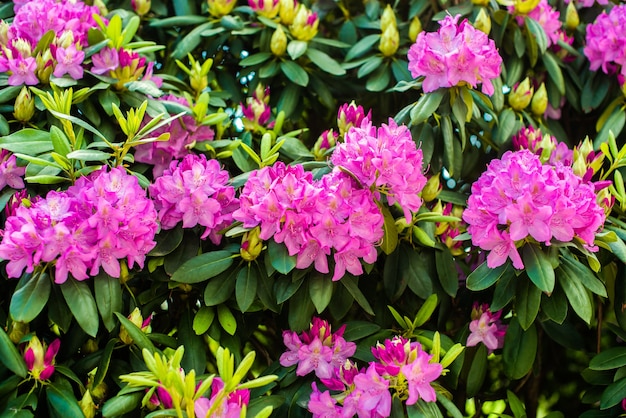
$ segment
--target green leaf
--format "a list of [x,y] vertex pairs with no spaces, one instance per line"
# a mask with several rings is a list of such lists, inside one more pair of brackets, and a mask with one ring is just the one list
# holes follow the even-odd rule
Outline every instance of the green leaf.
[[452,177],[459,174],[457,170],[455,170],[456,166],[455,156],[455,140],[453,128],[451,119],[449,115],[444,115],[441,119],[441,130],[443,139],[443,143],[444,153],[443,158],[444,164],[447,169],[449,173]]
[[256,296],[258,283],[258,272],[252,263],[246,263],[248,264],[239,270],[236,281],[236,288],[235,288],[237,304],[242,312],[246,312],[252,304]]
[[303,87],[307,86],[309,82],[309,77],[307,73],[301,66],[296,63],[292,61],[283,61],[279,64],[282,71],[287,77],[290,80],[294,83]]
[[607,387],[603,393],[601,397],[600,404],[600,409],[604,410],[612,407],[620,403],[624,398],[624,393],[626,393],[626,377],[622,377],[622,378],[614,382]]
[[306,55],[310,58],[312,62],[325,72],[337,76],[341,76],[346,74],[346,70],[341,67],[340,64],[327,54],[319,50],[312,48],[308,48],[306,51]]
[[373,35],[368,35],[360,39],[357,43],[353,45],[347,53],[345,59],[346,62],[350,61],[363,55],[370,50],[372,46],[379,42],[380,38],[380,34],[371,34]]
[[142,350],[147,349],[150,353],[154,353],[157,351],[153,344],[143,331],[127,318],[118,312],[114,312],[123,327],[125,328],[128,334],[132,339],[134,344]]
[[107,374],[111,361],[112,354],[115,347],[119,340],[116,338],[112,338],[114,339],[109,340],[104,349],[100,358],[95,376],[94,375],[93,383],[91,387],[98,387],[104,380]]
[[557,287],[551,295],[542,294],[541,309],[551,320],[561,325],[567,316],[568,308],[568,304],[567,299],[561,288]]
[[369,91],[376,92],[384,90],[388,85],[391,79],[391,73],[387,64],[385,63],[377,68],[368,78],[366,85],[366,89]]
[[445,292],[450,296],[454,298],[456,295],[458,288],[459,280],[454,259],[447,246],[443,251],[436,251],[435,255],[436,265],[439,280]]
[[69,277],[66,282],[60,285],[63,296],[74,317],[82,329],[90,336],[96,337],[99,326],[99,318],[96,303],[89,287],[85,282],[79,281]]
[[565,83],[563,75],[561,69],[559,65],[559,61],[552,52],[548,51],[543,54],[542,59],[547,71],[550,78],[555,84],[560,94],[565,95]]
[[446,89],[437,89],[439,90],[423,94],[410,111],[411,125],[418,125],[428,120],[435,112],[438,108],[446,92]]
[[54,150],[54,151],[63,156],[65,156],[70,153],[72,149],[69,141],[67,137],[63,131],[56,126],[52,125],[50,129],[50,136]]
[[69,180],[68,178],[54,175],[35,175],[33,176],[26,176],[25,181],[32,184],[41,184],[50,185],[57,184],[65,182]]
[[181,265],[173,274],[171,278],[172,281],[189,284],[198,283],[214,277],[227,270],[232,265],[233,261],[232,254],[228,251],[220,250],[202,254],[192,258]]
[[383,228],[383,236],[380,245],[380,247],[384,253],[388,255],[394,252],[397,246],[398,242],[398,234],[397,229],[395,224],[395,220],[388,207],[384,204],[379,201],[375,201],[380,211],[383,216],[384,221]]
[[2,327],[0,327],[0,362],[15,374],[23,378],[26,377],[27,369],[23,358]]
[[305,279],[301,278],[298,280],[294,281],[289,277],[281,276],[276,279],[275,284],[275,290],[276,300],[279,305],[289,299],[297,292]]
[[217,310],[218,320],[221,326],[228,334],[233,335],[235,334],[237,327],[237,321],[228,307],[222,304],[223,305],[218,305]]
[[472,272],[468,276],[466,282],[467,288],[473,291],[479,291],[487,289],[495,283],[508,272],[509,273],[513,273],[509,262],[494,268],[488,267],[486,260]]
[[549,294],[553,291],[555,283],[555,274],[548,256],[538,246],[531,244],[527,244],[523,247],[522,254],[522,258],[527,274],[531,280],[540,290]]
[[507,329],[503,349],[504,370],[507,376],[512,379],[520,379],[526,375],[531,369],[534,362],[537,350],[537,334],[536,329],[533,323],[525,332],[514,316]]
[[205,333],[213,323],[215,316],[215,309],[211,307],[207,306],[202,306],[194,316],[193,325],[193,330],[197,335],[201,335]]
[[10,306],[10,312],[11,316],[14,320],[28,323],[35,319],[43,309],[49,298],[51,289],[51,285],[49,277],[47,273],[35,273],[35,275],[26,274],[21,278],[11,299]]
[[406,281],[411,291],[421,298],[426,300],[433,292],[433,280],[430,275],[427,266],[427,262],[424,254],[416,252],[410,247],[406,245],[400,245],[399,270],[399,274],[403,277],[400,279]]
[[56,412],[60,416],[67,418],[84,418],[84,414],[80,408],[77,400],[74,394],[70,383],[63,379],[58,379],[53,383],[46,386],[46,395],[48,403],[52,410]]
[[526,15],[525,20],[526,26],[531,34],[533,35],[538,48],[542,55],[546,51],[547,47],[548,38],[542,26],[535,20],[527,16]]
[[487,371],[487,348],[484,344],[480,344],[476,349],[476,351],[470,363],[470,367],[467,379],[467,397],[473,397],[479,393],[485,379]]
[[507,398],[509,403],[509,407],[510,407],[513,413],[515,418],[526,418],[527,416],[523,402],[511,391],[507,389]]
[[534,285],[523,276],[521,276],[517,287],[515,307],[517,312],[517,317],[522,328],[526,330],[532,325],[538,313],[541,300],[541,290]]
[[375,315],[369,303],[366,298],[361,291],[358,286],[357,280],[353,275],[347,274],[342,278],[340,279],[340,283],[347,289],[357,302],[367,313],[371,315]]
[[241,60],[239,63],[242,67],[257,65],[266,61],[273,56],[273,54],[269,52],[260,52],[255,54],[254,54],[247,57]]
[[365,338],[378,332],[381,328],[380,326],[374,323],[367,321],[350,321],[346,323],[346,328],[343,336],[346,341],[354,341]]
[[309,295],[309,292],[306,286],[301,286],[290,300],[289,305],[288,321],[291,330],[298,331],[304,330],[308,327],[315,310],[314,306]]
[[418,402],[412,405],[408,405],[406,408],[407,410],[408,418],[444,418],[440,410],[435,402],[426,402],[422,399],[419,399]]
[[510,108],[506,108],[500,113],[498,123],[498,127],[497,132],[494,139],[498,145],[504,145],[510,139],[513,134],[519,130],[519,122],[514,111]]
[[103,272],[102,272],[94,278],[94,291],[96,303],[106,329],[110,332],[115,328],[116,324],[114,316],[114,312],[122,310],[122,289],[118,278],[114,278]]
[[68,158],[77,160],[82,161],[97,161],[106,162],[111,156],[111,154],[103,151],[82,149],[80,150],[73,151],[66,155]]
[[105,403],[102,409],[102,413],[103,417],[108,418],[118,417],[134,411],[140,407],[141,401],[145,394],[144,391],[139,391],[128,394],[120,395],[108,399]]
[[309,281],[309,295],[315,307],[318,314],[321,314],[330,302],[333,294],[334,282],[332,282],[330,275],[318,274],[311,274]]
[[308,47],[308,43],[304,41],[297,40],[293,40],[288,43],[287,47],[287,51],[292,60],[296,60],[300,57],[306,52]]
[[429,320],[438,304],[438,298],[436,293],[434,293],[428,297],[418,311],[414,319],[413,324],[414,327],[417,328],[421,326]]
[[270,259],[271,264],[278,272],[283,274],[287,274],[295,268],[296,264],[296,256],[289,256],[288,251],[285,245],[276,243],[273,239],[268,241],[268,255]]
[[24,128],[8,136],[0,137],[0,149],[5,149],[14,153],[20,153],[34,156],[49,152],[53,150],[53,146],[49,132],[30,128]]
[[626,347],[613,347],[604,350],[591,359],[589,364],[589,368],[593,370],[608,370],[617,369],[621,367],[626,366]]
[[567,297],[571,306],[579,317],[589,324],[593,315],[593,301],[590,296],[589,292],[576,277],[569,277],[569,271],[559,267],[557,270],[557,278]]
[[599,279],[596,276],[588,267],[581,263],[572,256],[570,255],[564,255],[560,267],[567,272],[569,276],[580,281],[587,289],[596,294],[603,297],[608,297],[605,284]]
[[183,312],[182,316],[178,325],[178,343],[186,348],[181,362],[181,367],[185,370],[195,370],[197,375],[202,375],[205,370],[207,361],[206,356],[206,348],[203,337],[196,334],[193,329],[193,315],[191,311],[191,307],[187,307]]

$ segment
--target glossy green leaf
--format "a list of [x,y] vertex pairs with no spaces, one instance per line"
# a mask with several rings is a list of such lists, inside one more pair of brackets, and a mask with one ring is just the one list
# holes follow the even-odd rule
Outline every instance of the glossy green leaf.
[[233,258],[230,252],[223,250],[208,252],[192,258],[181,265],[174,273],[171,278],[172,281],[190,284],[201,282],[216,276],[228,269],[233,264]]
[[590,360],[589,368],[593,370],[609,370],[616,369],[621,367],[626,366],[626,347],[612,347],[602,351]]
[[309,278],[309,295],[315,307],[318,314],[321,314],[330,302],[333,294],[334,284],[331,279],[331,275],[315,274],[311,274]]
[[228,300],[235,290],[237,270],[229,270],[209,280],[208,279],[204,292],[204,301],[207,306],[213,306],[218,305]]
[[274,55],[269,52],[258,52],[260,53],[253,54],[241,60],[239,63],[242,67],[251,66],[263,63],[269,59]]
[[407,405],[406,410],[407,410],[408,418],[444,418],[439,408],[435,402],[426,402],[422,399],[419,399],[418,402],[412,405]]
[[469,372],[467,378],[467,397],[473,397],[479,393],[483,385],[487,372],[487,347],[483,344],[479,344],[476,348],[474,355],[471,360]]
[[94,291],[96,303],[106,329],[110,332],[115,328],[116,323],[113,312],[122,311],[122,289],[119,279],[114,278],[103,272],[102,272],[94,278]]
[[104,162],[108,160],[111,156],[111,154],[106,152],[95,150],[90,150],[85,149],[73,151],[67,154],[67,158],[83,161],[100,161]]
[[558,324],[562,324],[566,317],[568,312],[568,302],[566,297],[561,288],[558,286],[550,296],[544,293],[542,294],[541,309],[551,320]]
[[109,369],[114,348],[118,342],[118,338],[114,338],[109,340],[104,349],[100,358],[95,376],[94,375],[92,387],[98,387],[104,380],[106,376]]
[[53,383],[46,386],[46,394],[48,405],[60,416],[67,418],[84,418],[84,415],[78,404],[78,402],[74,394],[70,383],[63,379],[58,379]]
[[549,294],[553,291],[555,283],[555,274],[547,254],[542,251],[540,247],[532,244],[527,244],[523,247],[522,254],[522,259],[528,276],[535,285],[542,291]]
[[530,17],[526,16],[524,20],[527,28],[534,38],[540,53],[542,54],[547,50],[548,37],[540,23]]
[[515,306],[519,323],[524,330],[529,329],[538,314],[541,300],[542,291],[538,288],[525,277],[521,276],[518,283],[515,299]]
[[69,277],[68,280],[60,286],[64,298],[74,317],[82,329],[90,336],[96,337],[99,326],[99,317],[96,302],[89,287],[86,282],[79,281]]
[[311,48],[306,49],[306,55],[310,58],[312,62],[325,72],[337,76],[341,76],[346,74],[346,70],[341,67],[339,63],[327,54],[317,49]]
[[195,315],[193,321],[193,330],[197,335],[201,335],[205,333],[209,328],[213,322],[216,314],[214,307],[202,306]]
[[559,92],[563,95],[565,94],[565,83],[563,75],[561,69],[559,65],[560,59],[557,58],[552,52],[548,51],[542,57],[543,62],[548,72],[548,75],[555,84]]
[[222,328],[230,335],[234,335],[237,329],[237,322],[234,316],[228,307],[222,304],[217,306],[217,312],[218,320]]
[[620,403],[624,399],[624,395],[626,392],[626,377],[622,377],[622,378],[614,382],[606,388],[602,395],[600,403],[600,407],[602,410],[610,408]]
[[23,356],[19,352],[2,327],[0,327],[0,362],[15,374],[23,378],[26,377],[27,371]]
[[301,66],[296,63],[292,61],[283,61],[280,63],[280,67],[285,76],[294,83],[300,86],[305,87],[309,84],[309,77],[307,73]]
[[43,309],[47,303],[50,295],[51,287],[50,279],[47,273],[35,273],[33,276],[26,274],[21,278],[11,298],[10,306],[9,310],[11,315],[14,320],[28,323],[35,319]]
[[446,248],[442,251],[438,251],[435,253],[436,267],[439,280],[445,292],[451,297],[455,297],[458,289],[459,280],[458,273],[454,259],[448,248]]
[[596,294],[603,297],[608,297],[605,284],[601,280],[597,278],[594,272],[588,267],[580,262],[570,255],[565,255],[562,259],[561,268],[568,273],[569,276],[579,280],[587,289]]
[[469,274],[466,281],[467,288],[473,291],[480,291],[490,287],[506,274],[513,272],[509,262],[494,268],[489,268],[486,261],[485,261]]
[[410,111],[411,125],[418,125],[428,120],[435,112],[439,107],[446,92],[446,89],[440,89],[435,91],[423,94]]
[[455,169],[456,167],[457,161],[455,161],[456,154],[455,153],[455,136],[450,115],[444,115],[441,119],[441,131],[443,139],[443,162],[451,177],[458,176],[459,172]]
[[368,321],[350,321],[346,323],[346,328],[343,336],[346,341],[355,341],[369,336],[374,334],[382,328],[379,325]]
[[177,327],[177,340],[179,344],[185,347],[183,358],[181,362],[181,367],[185,370],[195,370],[197,375],[202,375],[205,370],[207,361],[206,354],[206,346],[203,337],[196,334],[193,328],[193,314],[189,306],[183,312]]
[[383,64],[376,69],[368,78],[366,84],[366,90],[373,92],[378,92],[384,90],[388,86],[391,79],[391,73],[387,64]]
[[72,150],[70,143],[67,137],[63,131],[59,128],[53,125],[50,129],[50,137],[55,152],[56,152],[62,156],[67,156]]
[[307,52],[308,44],[307,42],[298,40],[291,40],[287,45],[287,51],[289,55],[292,60],[296,60],[300,57],[306,52]]
[[268,240],[268,255],[271,261],[271,265],[280,273],[287,274],[295,268],[296,264],[296,256],[290,256],[287,249],[285,245],[277,243],[273,240]]
[[357,280],[354,276],[347,274],[340,279],[340,283],[347,289],[357,302],[369,315],[374,315],[372,308],[367,299],[363,294],[359,288]]
[[53,146],[49,132],[30,128],[25,128],[15,132],[15,133],[0,138],[0,149],[5,149],[14,153],[20,153],[33,156],[42,154],[53,150]]
[[380,211],[383,216],[384,221],[383,228],[383,236],[380,245],[380,247],[384,253],[388,255],[394,252],[398,244],[398,234],[397,229],[395,224],[395,220],[388,207],[378,201],[376,201],[378,207]]
[[252,263],[249,263],[239,270],[236,280],[235,294],[238,306],[242,312],[246,312],[252,304],[256,296],[258,283],[258,272]]
[[373,35],[368,35],[360,39],[357,43],[353,45],[347,53],[345,59],[346,62],[360,57],[370,50],[372,46],[379,42],[380,38],[380,34],[371,34]]
[[298,331],[306,329],[309,325],[312,317],[315,311],[315,308],[310,298],[308,290],[304,285],[295,294],[290,300],[289,305],[289,316],[288,321],[291,330]]
[[513,413],[515,418],[526,418],[527,416],[525,409],[524,403],[511,391],[507,389],[507,399],[510,407]]
[[102,407],[102,416],[105,418],[112,418],[122,416],[136,410],[140,407],[141,401],[145,394],[144,391],[139,390],[139,391],[128,394],[118,395],[107,400]]
[[519,130],[519,122],[515,113],[511,108],[505,108],[499,115],[498,126],[497,133],[494,139],[498,145],[503,145],[508,142],[512,135]]
[[421,298],[426,300],[433,292],[433,280],[429,273],[426,262],[425,255],[415,251],[410,247],[406,245],[400,245],[399,267],[398,265],[399,273],[402,276],[401,280],[406,281],[411,291]]
[[504,370],[507,376],[512,379],[520,379],[526,375],[532,368],[536,356],[537,348],[537,332],[534,324],[531,324],[525,332],[514,316],[507,329],[503,349]]
[[579,317],[589,324],[593,315],[593,310],[594,308],[593,301],[588,291],[577,277],[570,276],[569,271],[560,267],[557,270],[557,278],[559,283],[563,289],[570,303],[570,305]]

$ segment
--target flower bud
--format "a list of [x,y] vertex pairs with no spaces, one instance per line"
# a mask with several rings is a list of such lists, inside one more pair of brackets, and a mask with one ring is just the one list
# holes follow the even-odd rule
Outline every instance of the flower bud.
[[530,81],[527,76],[522,82],[517,84],[511,91],[508,98],[509,104],[514,110],[520,111],[524,109],[529,105],[532,98],[533,93],[533,89],[530,85]]
[[580,19],[574,2],[570,2],[567,7],[566,10],[565,25],[567,29],[572,30],[576,29],[580,23]]
[[415,16],[412,20],[409,27],[409,31],[408,35],[411,42],[415,42],[420,32],[422,32],[422,26],[421,21],[420,21],[418,16]]
[[93,0],[93,6],[97,8],[101,16],[105,16],[109,13],[108,9],[103,1],[104,0]]
[[357,106],[353,100],[350,104],[346,103],[341,106],[338,111],[337,123],[339,131],[339,135],[344,136],[349,129],[353,126],[359,127],[365,118],[370,119],[371,117],[371,111],[366,115],[362,106]]
[[475,20],[474,25],[475,28],[488,35],[491,30],[491,20],[490,16],[486,13],[486,8],[481,8]]
[[489,0],[472,0],[472,2],[474,5],[481,6],[487,6],[489,4]]
[[537,7],[540,1],[541,0],[515,0],[515,14],[522,15],[526,15]]
[[297,7],[298,5],[297,0],[279,0],[279,14],[280,20],[282,24],[288,26],[292,24],[294,19],[296,15]]
[[308,41],[315,37],[318,31],[319,19],[317,14],[308,9],[304,4],[300,4],[297,9],[296,15],[292,23],[289,28],[292,35],[297,39],[303,41]]
[[99,350],[98,342],[94,339],[90,338],[83,344],[81,348],[81,352],[85,354],[90,354],[95,352]]
[[51,52],[49,48],[41,53],[37,54],[36,59],[37,67],[36,74],[38,78],[41,82],[45,84],[49,83],[49,80],[54,68],[53,63],[53,57]]
[[327,151],[336,145],[336,140],[338,136],[333,130],[334,129],[330,129],[323,132],[319,137],[315,143],[313,149],[313,153],[316,160],[321,161],[325,160]]
[[27,58],[32,56],[32,51],[30,43],[26,40],[22,38],[19,38],[14,40],[12,45],[15,50],[20,54],[22,58]]
[[252,261],[256,259],[260,254],[262,250],[263,246],[263,241],[259,239],[260,229],[259,227],[255,227],[255,228],[245,233],[242,239],[242,242],[240,250],[241,257],[246,261]]
[[131,3],[132,7],[136,14],[142,17],[147,14],[150,10],[151,6],[151,0],[131,0]]
[[0,46],[7,46],[8,42],[8,33],[10,26],[10,25],[3,20],[0,19]]
[[89,390],[86,390],[82,398],[79,402],[80,408],[86,418],[94,418],[96,414],[96,406],[92,398]]
[[62,32],[61,36],[58,37],[56,44],[58,47],[65,48],[65,49],[75,44],[75,41],[74,34],[71,30],[67,30]]
[[270,48],[273,54],[280,57],[285,53],[287,46],[287,39],[286,35],[283,30],[281,25],[278,25],[271,38],[270,44]]
[[545,112],[547,108],[548,102],[547,92],[543,81],[540,86],[534,94],[532,98],[531,105],[531,112],[537,116],[542,116]]
[[210,14],[214,17],[218,17],[219,18],[223,16],[228,15],[236,5],[236,0],[207,0],[208,10]]
[[397,27],[396,17],[391,5],[388,4],[382,14],[381,19],[381,31],[384,32],[389,26],[393,26],[394,28],[398,28]]
[[599,206],[603,208],[605,216],[609,216],[615,203],[615,196],[611,194],[611,192],[607,186],[596,193],[596,200]]
[[55,339],[47,348],[36,336],[32,336],[24,353],[24,360],[31,376],[37,380],[48,380],[54,372],[55,358],[60,346],[60,339]]
[[[142,332],[147,333],[151,333],[151,328],[150,323],[152,319],[152,314],[146,319],[144,320],[140,310],[137,306],[131,313],[128,318],[134,325],[141,329]],[[121,326],[119,334],[119,337],[122,342],[127,345],[131,345],[133,342],[132,338],[125,327]]]
[[267,18],[272,19],[278,14],[279,8],[279,0],[248,0],[249,5],[257,14]]
[[438,173],[435,175],[430,177],[422,190],[421,195],[425,202],[430,202],[438,197],[439,193],[442,189],[442,186],[440,182],[440,174]]
[[384,56],[389,57],[394,55],[398,49],[399,45],[399,33],[395,26],[389,24],[382,34],[379,46],[379,49]]
[[194,61],[194,62],[190,69],[190,84],[192,88],[195,92],[200,93],[204,91],[208,86],[208,76],[203,70],[202,66],[199,61]]
[[19,321],[15,321],[11,323],[10,330],[8,335],[11,341],[16,344],[20,342],[23,337],[28,334],[30,330],[29,323]]
[[29,121],[33,116],[35,111],[35,101],[29,89],[25,86],[24,86],[17,97],[15,102],[13,115],[19,122],[25,123]]

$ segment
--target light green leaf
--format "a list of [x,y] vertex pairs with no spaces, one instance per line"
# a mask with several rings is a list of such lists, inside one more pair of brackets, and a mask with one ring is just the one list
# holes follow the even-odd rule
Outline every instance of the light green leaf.
[[282,71],[287,77],[290,80],[294,83],[301,86],[306,87],[309,82],[309,77],[307,73],[301,66],[296,63],[292,61],[284,61],[280,63],[280,67]]
[[230,335],[234,335],[236,331],[237,327],[237,323],[235,318],[232,313],[228,307],[222,304],[217,307],[218,320],[223,329]]
[[27,371],[23,356],[19,352],[2,327],[0,327],[0,362],[15,374],[23,378],[26,377]]
[[193,325],[193,330],[197,335],[201,335],[205,333],[209,328],[213,322],[215,317],[215,308],[207,306],[202,306],[194,316]]
[[287,47],[287,51],[292,60],[296,60],[300,57],[306,52],[307,52],[308,44],[307,42],[298,40],[293,40],[288,43]]
[[53,147],[49,132],[30,128],[23,128],[8,136],[0,137],[0,149],[5,149],[14,153],[19,153],[36,156],[37,155],[52,151]]

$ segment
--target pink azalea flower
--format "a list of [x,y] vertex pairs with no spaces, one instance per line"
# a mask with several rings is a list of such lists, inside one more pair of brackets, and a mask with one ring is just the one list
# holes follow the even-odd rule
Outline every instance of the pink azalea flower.
[[69,74],[73,79],[77,80],[83,78],[83,69],[81,65],[84,59],[85,55],[84,51],[75,49],[77,48],[73,44],[66,48],[60,47],[56,48],[56,57],[57,63],[53,75],[56,77],[61,77],[66,74]]
[[500,322],[501,311],[494,313],[491,312],[486,304],[480,306],[476,302],[472,311],[472,320],[469,326],[470,332],[466,344],[468,347],[475,346],[479,343],[483,343],[488,349],[490,353],[497,349],[502,348],[507,327]]
[[408,386],[409,396],[406,402],[408,406],[416,403],[420,398],[426,402],[436,402],[436,394],[434,389],[430,383],[435,380],[441,375],[443,368],[441,364],[437,363],[429,363],[432,356],[422,350],[420,345],[418,351],[417,358],[407,365],[403,366],[401,370],[408,382]]
[[21,167],[17,165],[17,158],[2,148],[0,151],[0,190],[2,190],[6,185],[14,189],[22,189],[25,187],[23,179],[26,170],[25,166]]
[[8,68],[11,73],[8,80],[8,84],[12,86],[16,86],[24,84],[29,85],[35,85],[40,82],[35,74],[37,67],[36,59],[32,57],[23,58],[19,57],[14,59],[10,59],[8,62]]
[[[360,373],[354,377],[354,390],[347,398],[353,397],[356,398],[356,405],[352,406],[359,417],[388,417],[391,412],[391,405],[392,399],[389,390],[389,381],[385,379],[377,373],[375,365],[372,362],[365,373]],[[350,403],[348,399],[344,403],[344,417],[346,409],[345,405]]]
[[333,398],[331,396],[329,391],[320,392],[315,382],[312,382],[312,388],[313,390],[310,396],[307,406],[308,410],[312,413],[314,418],[335,418],[341,415],[342,408],[337,405],[337,401]]

